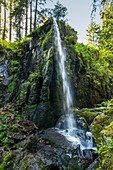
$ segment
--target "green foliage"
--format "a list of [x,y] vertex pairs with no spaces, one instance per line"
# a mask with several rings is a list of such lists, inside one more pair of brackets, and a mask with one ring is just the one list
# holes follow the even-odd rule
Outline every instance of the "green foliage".
[[58,0],[57,3],[52,11],[53,17],[54,17],[58,20],[64,18],[66,16],[67,8],[65,7],[61,4],[60,3]]
[[3,159],[3,160],[0,166],[0,170],[12,170],[12,168],[14,161],[15,157],[15,153],[13,152],[9,152]]
[[47,51],[48,47],[50,47],[51,43],[52,36],[51,38],[52,32],[52,27],[50,30],[46,35],[42,43],[42,48],[43,46],[44,50],[46,49]]
[[100,161],[98,170],[100,170],[107,169],[105,170],[113,169],[113,163],[112,165],[113,159],[113,153],[112,155],[113,147],[113,99],[106,102],[102,102],[102,104],[100,105],[104,106],[105,109],[104,109],[102,114],[98,115],[94,120],[91,126],[91,129],[93,133],[98,149],[98,154],[100,155],[101,159]]
[[109,4],[109,2],[105,3],[101,12],[101,18],[102,22],[100,32],[99,44],[99,48],[102,52],[111,51],[113,50],[113,35],[112,31],[113,21],[113,5],[112,0]]
[[[81,64],[85,66],[86,71],[89,72],[90,71],[89,75],[91,73],[91,69],[98,65],[98,62],[96,62],[96,58],[98,57],[98,52],[95,48],[91,47],[90,47],[87,45],[82,44],[78,43],[76,43],[75,48],[75,50],[78,54],[82,60],[81,62],[83,62]],[[100,67],[100,66],[101,65],[97,66]]]
[[20,44],[25,44],[30,42],[31,41],[31,37],[25,37],[18,42]]
[[29,77],[29,81],[32,82],[32,81],[37,79],[39,76],[39,72],[32,72]]
[[11,94],[14,90],[15,86],[15,82],[13,80],[8,86],[8,90]]
[[[6,108],[9,108],[5,110],[4,108],[0,108],[0,146],[6,145],[10,145],[9,134],[8,136],[9,131],[11,134],[12,132],[15,128],[15,126],[16,122],[22,120],[22,115],[18,114],[19,113],[15,114],[15,111],[13,107],[6,106]],[[20,129],[19,128],[16,124],[16,129]]]
[[0,44],[4,50],[9,49],[13,52],[14,52],[14,53],[18,51],[18,43],[16,42],[9,42],[5,40],[0,40]]
[[30,105],[31,104],[27,104],[26,106],[25,104],[25,108],[24,106],[25,110],[29,109],[27,110],[32,109],[36,108],[36,104]]
[[66,47],[69,47],[76,44],[77,40],[77,31],[74,30],[70,25],[66,24],[66,22],[62,20],[59,20],[57,21],[58,23],[61,35],[61,39],[62,39],[65,47],[66,44]]
[[79,44],[81,43],[76,43],[75,48],[76,52],[80,55],[81,53],[83,58],[84,56],[84,61],[85,59],[87,63],[91,62],[94,58],[93,53],[97,51],[92,47],[87,46],[89,45]]
[[[104,2],[101,9],[100,14],[101,24],[99,25],[95,23],[94,22],[94,21],[90,23],[89,27],[88,31],[87,29],[89,42],[91,45],[93,41],[93,45],[97,46],[98,47],[100,52],[103,53],[112,53],[113,55],[113,36],[112,32],[113,18],[113,1],[111,0],[105,1],[107,0],[101,2]],[[99,2],[98,0],[94,2]],[[96,39],[96,43],[95,41]]]
[[96,49],[98,42],[99,36],[100,26],[93,21],[91,21],[89,26],[87,30],[87,33],[88,45],[94,46]]
[[30,170],[29,166],[27,164],[27,157],[26,156],[22,159],[22,163],[20,167],[20,170]]
[[112,155],[113,147],[113,139],[109,139],[108,141],[107,139],[107,144],[104,144],[100,145],[98,152],[99,156],[100,154],[101,160],[99,170],[107,169],[105,170],[113,169],[113,153]]
[[19,62],[16,60],[11,60],[11,65],[14,66],[18,66]]
[[[44,25],[48,20],[47,16],[46,18],[45,16],[41,21],[41,22],[38,27],[38,29],[43,26],[44,26]],[[36,31],[35,29],[34,31]]]

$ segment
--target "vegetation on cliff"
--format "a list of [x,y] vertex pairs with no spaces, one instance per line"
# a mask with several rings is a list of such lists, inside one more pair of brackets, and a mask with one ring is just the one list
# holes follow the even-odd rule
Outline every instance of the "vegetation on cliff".
[[[62,110],[63,104],[62,99],[62,89],[61,78],[58,72],[58,66],[56,58],[57,55],[55,50],[54,43],[55,38],[54,36],[53,23],[52,19],[44,18],[38,28],[34,25],[35,29],[23,40],[15,42],[8,42],[5,40],[0,40],[0,164],[0,170],[9,170],[18,166],[22,169],[31,168],[31,164],[34,163],[29,161],[31,160],[35,162],[34,167],[39,165],[43,169],[47,169],[58,168],[57,164],[53,165],[50,160],[48,161],[46,157],[39,159],[40,155],[36,154],[37,162],[33,154],[36,150],[42,155],[48,152],[53,154],[54,161],[59,161],[59,167],[63,161],[63,164],[70,170],[76,165],[78,168],[83,169],[87,165],[81,164],[81,168],[78,166],[76,161],[68,162],[68,159],[63,155],[62,161],[56,159],[56,155],[64,154],[65,149],[59,150],[57,144],[52,142],[50,138],[45,139],[40,136],[36,137],[39,132],[37,126],[41,129],[55,126],[56,122],[62,114]],[[77,32],[62,20],[58,21],[63,46],[65,47],[65,51],[67,56],[66,65],[71,88],[73,92],[74,106],[72,109],[77,115],[85,118],[91,127],[98,150],[98,153],[100,157],[100,161],[94,169],[102,170],[104,169],[108,170],[113,168],[112,162],[113,158],[112,152],[113,148],[113,78],[113,36],[112,32],[113,12],[113,5],[111,1],[103,4],[101,13],[102,25],[96,25],[96,23],[91,23],[87,32],[89,41],[88,45],[81,44],[77,42]],[[22,155],[19,154],[21,149]]]

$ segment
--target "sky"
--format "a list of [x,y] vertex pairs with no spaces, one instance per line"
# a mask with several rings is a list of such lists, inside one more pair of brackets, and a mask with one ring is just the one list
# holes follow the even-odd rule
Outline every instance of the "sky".
[[[59,1],[63,6],[67,7],[68,14],[66,18],[68,19],[69,26],[70,24],[78,33],[78,42],[86,43],[87,42],[86,31],[88,27],[91,20],[90,15],[91,17],[92,4],[92,0],[59,0]],[[49,0],[48,6],[52,8],[54,7],[54,4],[58,1],[56,0],[51,0],[54,2],[50,2]],[[98,16],[97,19],[98,21]]]

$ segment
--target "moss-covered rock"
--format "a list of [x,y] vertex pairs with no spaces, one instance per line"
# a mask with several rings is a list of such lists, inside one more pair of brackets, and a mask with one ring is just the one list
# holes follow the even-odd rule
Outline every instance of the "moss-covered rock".
[[13,165],[16,154],[13,152],[9,152],[3,159],[1,164],[0,167],[1,170],[12,170]]
[[101,104],[106,106],[106,111],[103,113],[97,116],[93,121],[91,125],[91,129],[93,133],[98,149],[98,153],[99,153],[101,159],[100,162],[99,166],[99,170],[108,169],[106,170],[113,169],[113,163],[112,165],[113,160],[113,156],[112,152],[113,148],[113,110],[112,103],[113,105],[113,100],[110,101],[106,102],[105,102]]

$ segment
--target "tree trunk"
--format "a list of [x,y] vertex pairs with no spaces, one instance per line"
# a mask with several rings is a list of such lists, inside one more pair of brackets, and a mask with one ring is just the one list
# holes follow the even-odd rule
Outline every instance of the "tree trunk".
[[2,18],[1,14],[2,8],[1,10],[2,6],[1,1],[0,3],[0,40],[1,38],[2,25],[2,19],[1,16]]
[[30,2],[30,33],[32,30],[32,0]]
[[10,14],[9,18],[10,16],[9,20],[10,18],[9,29],[9,41],[13,40],[12,39],[12,0],[10,0],[10,13],[9,16]]
[[25,35],[27,35],[28,29],[28,0],[26,0],[26,18],[25,31]]
[[36,29],[36,25],[37,13],[38,1],[39,0],[36,0],[35,10],[34,21],[34,29]]
[[2,39],[5,40],[6,34],[6,0],[4,0],[4,22],[3,31],[3,35]]
[[18,28],[18,40],[21,40],[21,19],[19,17]]

